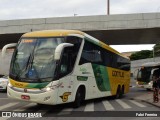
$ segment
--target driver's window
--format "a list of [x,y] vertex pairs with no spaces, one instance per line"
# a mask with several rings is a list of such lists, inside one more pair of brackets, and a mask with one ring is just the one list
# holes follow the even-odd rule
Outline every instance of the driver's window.
[[60,71],[63,75],[64,74],[67,72],[67,65],[61,65]]
[[62,53],[60,64],[59,70],[60,76],[61,77],[62,77],[72,72],[75,62],[75,60],[73,56],[74,56],[74,54],[73,47],[67,47],[66,49],[65,47]]
[[60,76],[66,76],[64,75],[68,74],[69,70],[69,58],[68,53],[66,49],[67,48],[65,48],[63,53],[61,57],[60,70]]

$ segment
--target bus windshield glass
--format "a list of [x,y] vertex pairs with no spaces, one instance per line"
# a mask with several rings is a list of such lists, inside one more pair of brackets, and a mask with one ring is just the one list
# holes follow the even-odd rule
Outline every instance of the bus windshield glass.
[[139,77],[138,81],[142,81],[147,83],[150,82],[151,70],[153,69],[150,67],[143,67],[145,68],[141,68],[141,70],[139,72]]
[[54,59],[54,54],[56,47],[60,44],[64,42],[64,37],[57,37],[53,38],[22,38],[18,45],[16,50],[15,51],[11,62],[11,66],[10,73],[14,76],[21,81],[30,82],[48,82],[53,80],[54,75],[55,71],[56,63]]

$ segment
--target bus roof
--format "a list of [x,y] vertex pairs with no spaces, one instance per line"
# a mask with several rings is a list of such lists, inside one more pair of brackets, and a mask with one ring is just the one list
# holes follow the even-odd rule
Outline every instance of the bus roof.
[[124,56],[114,49],[103,42],[85,33],[78,30],[44,30],[40,31],[35,31],[27,33],[22,35],[22,37],[51,37],[66,36],[75,34],[83,36],[86,38],[88,38],[90,42],[94,42],[93,43],[98,45],[104,48],[117,54],[125,58],[129,59],[129,58]]
[[22,36],[23,37],[53,37],[62,36],[66,36],[70,34],[77,34],[84,35],[84,33],[80,31],[76,30],[44,30],[40,31],[36,31],[27,33]]
[[160,66],[160,62],[149,62],[142,64],[141,67],[153,67]]

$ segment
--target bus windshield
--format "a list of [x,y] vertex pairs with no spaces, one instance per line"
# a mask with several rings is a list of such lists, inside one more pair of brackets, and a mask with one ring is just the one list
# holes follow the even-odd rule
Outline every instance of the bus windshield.
[[145,68],[141,68],[138,74],[138,81],[146,82],[146,83],[150,82],[151,70],[153,69],[150,67],[143,67]]
[[17,49],[16,49],[11,62],[11,66],[10,73],[14,76],[21,81],[30,82],[47,82],[52,81],[54,76],[56,64],[56,62],[54,59],[54,54],[56,47],[60,44],[64,42],[64,37],[57,37],[53,38],[22,38],[17,47]]

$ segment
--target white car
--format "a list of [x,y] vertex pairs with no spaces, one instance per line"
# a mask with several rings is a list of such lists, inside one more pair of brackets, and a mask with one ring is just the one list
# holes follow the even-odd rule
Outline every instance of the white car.
[[0,91],[6,91],[7,90],[8,80],[8,76],[4,76],[0,78]]

